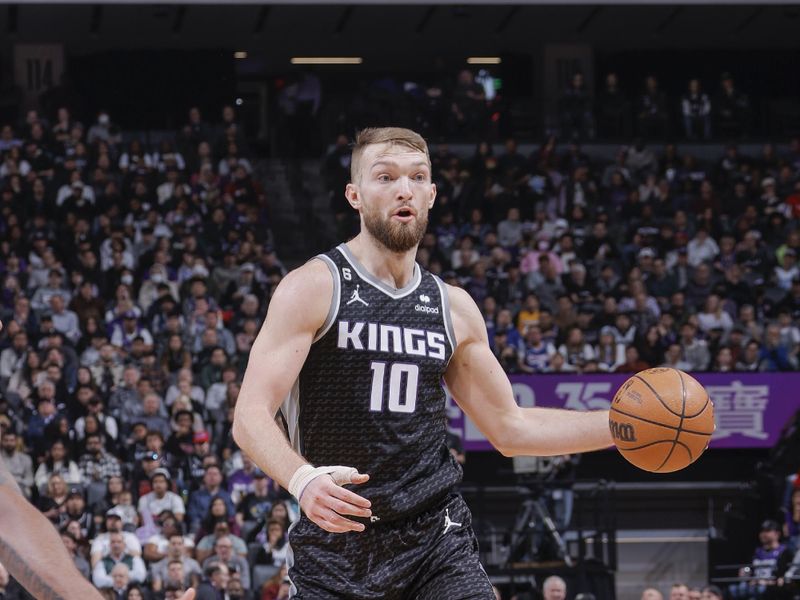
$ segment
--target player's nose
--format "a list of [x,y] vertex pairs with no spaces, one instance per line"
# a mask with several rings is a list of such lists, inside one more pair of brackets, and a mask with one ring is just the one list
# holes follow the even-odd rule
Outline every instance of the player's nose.
[[397,183],[397,195],[398,199],[410,199],[412,196],[412,188],[411,183],[409,177],[403,176],[398,178]]

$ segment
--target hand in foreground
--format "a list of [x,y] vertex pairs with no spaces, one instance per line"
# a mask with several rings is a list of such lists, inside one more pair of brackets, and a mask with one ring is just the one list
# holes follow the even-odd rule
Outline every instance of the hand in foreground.
[[189,588],[181,597],[180,600],[194,600],[195,595],[195,591],[193,588]]
[[[334,478],[335,474],[327,475],[323,474],[316,477],[306,486],[302,493],[300,503],[301,507],[310,520],[326,531],[337,533],[342,533],[350,531],[362,531],[366,528],[362,524],[347,518],[341,515],[349,515],[368,518],[372,515],[370,501],[342,487]],[[341,484],[363,484],[369,480],[369,475],[355,473]]]

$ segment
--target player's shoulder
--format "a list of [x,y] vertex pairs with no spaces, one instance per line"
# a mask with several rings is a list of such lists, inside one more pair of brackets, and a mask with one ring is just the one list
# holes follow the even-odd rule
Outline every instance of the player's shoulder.
[[448,296],[452,321],[456,339],[458,344],[482,339],[486,337],[485,321],[474,299],[463,288],[445,283],[445,289]]
[[327,264],[317,257],[314,257],[302,265],[290,271],[280,282],[276,291],[276,296],[278,293],[287,294],[296,294],[314,292],[318,293],[326,291],[331,291],[333,287],[333,280],[331,272]]
[[330,305],[333,288],[333,277],[326,263],[318,259],[312,259],[291,271],[280,281],[270,302],[270,311],[286,311],[297,316],[309,316],[313,318],[317,315],[326,315]]
[[442,282],[445,289],[451,306],[451,311],[466,312],[471,312],[473,310],[477,310],[477,306],[471,296],[463,288]]

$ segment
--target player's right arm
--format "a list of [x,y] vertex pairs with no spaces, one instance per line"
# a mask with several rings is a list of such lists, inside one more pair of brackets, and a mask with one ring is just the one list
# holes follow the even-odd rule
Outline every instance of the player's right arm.
[[[333,281],[327,265],[320,260],[312,260],[289,274],[282,280],[271,299],[264,325],[253,343],[243,381],[236,404],[232,434],[240,448],[249,455],[260,468],[287,490],[295,472],[309,463],[294,450],[275,420],[276,414],[298,377],[316,334],[324,324],[330,308],[333,291]],[[341,515],[370,516],[369,501],[338,485],[328,476],[317,476],[304,488],[299,499],[302,508],[308,517],[323,529],[333,532],[362,531],[364,526]],[[369,476],[358,474],[350,478],[351,483],[365,483]]]

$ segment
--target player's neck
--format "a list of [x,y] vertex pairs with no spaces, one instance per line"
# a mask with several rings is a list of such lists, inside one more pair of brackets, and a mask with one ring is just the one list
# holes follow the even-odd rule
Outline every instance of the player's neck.
[[392,252],[379,243],[370,235],[362,231],[362,232],[346,244],[357,260],[377,279],[397,289],[405,287],[413,277],[416,252],[416,248],[403,253]]

